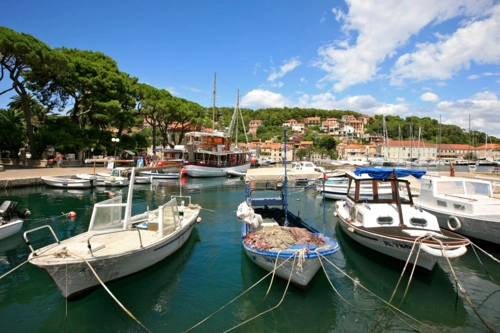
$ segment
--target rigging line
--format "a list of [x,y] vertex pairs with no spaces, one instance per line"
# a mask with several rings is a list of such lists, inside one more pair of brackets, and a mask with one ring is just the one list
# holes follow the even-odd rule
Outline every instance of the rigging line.
[[432,236],[430,237],[440,243],[442,250],[443,253],[444,251],[445,256],[451,271],[454,277],[455,281],[459,287],[460,290],[471,307],[481,321],[490,332],[496,332],[486,321],[480,314],[474,305],[473,305],[471,300],[465,290],[465,289],[457,277],[452,265],[446,252],[443,243],[439,239]]
[[[359,286],[370,294],[384,303],[391,308],[391,311],[395,311],[401,314],[427,328],[433,331],[438,332],[437,330],[430,326],[422,322],[408,314],[397,308],[391,304],[390,304],[379,296],[374,293],[360,283],[357,282],[358,287]],[[328,259],[321,255],[325,260],[326,261],[346,277],[350,279],[351,281],[356,282],[354,279],[342,270],[332,262]]]
[[275,306],[269,309],[264,311],[257,315],[237,325],[230,329],[223,332],[224,333],[228,332],[245,324],[267,313],[272,311],[280,306],[284,299],[287,293],[287,291],[289,287],[295,266],[295,259],[297,258],[297,254],[301,251],[295,251],[294,255],[293,256],[294,259],[292,263],[292,267],[290,273],[287,284],[281,299]]
[[284,261],[274,270],[265,275],[265,276],[255,283],[250,287],[232,300],[211,314],[207,317],[184,332],[188,332],[195,328],[201,324],[209,319],[216,314],[235,301],[248,292],[264,280],[269,276],[275,272],[277,268],[279,268],[284,265],[287,261],[294,257],[292,256],[291,256]]

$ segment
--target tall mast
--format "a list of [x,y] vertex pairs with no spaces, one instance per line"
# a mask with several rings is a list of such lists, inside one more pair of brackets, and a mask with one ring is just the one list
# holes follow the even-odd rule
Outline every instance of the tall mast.
[[237,103],[236,109],[237,108],[236,118],[235,122],[236,120],[235,132],[236,130],[235,139],[235,146],[237,149],[238,145],[238,113],[240,112],[239,107],[239,90],[238,88]]
[[215,121],[216,103],[216,73],[214,73],[214,83],[213,100],[213,115],[212,124],[213,132],[215,132]]

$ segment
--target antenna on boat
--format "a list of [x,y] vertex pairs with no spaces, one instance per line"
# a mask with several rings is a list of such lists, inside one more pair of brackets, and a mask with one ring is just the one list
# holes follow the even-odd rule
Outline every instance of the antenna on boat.
[[287,199],[288,195],[287,185],[288,181],[287,176],[287,129],[285,126],[284,131],[284,181],[284,200],[283,205],[284,203],[285,219],[285,226],[289,225],[288,224],[287,216],[288,212],[288,203]]
[[213,100],[213,112],[212,125],[212,129],[214,133],[215,131],[215,120],[216,102],[216,73],[214,73],[214,83]]

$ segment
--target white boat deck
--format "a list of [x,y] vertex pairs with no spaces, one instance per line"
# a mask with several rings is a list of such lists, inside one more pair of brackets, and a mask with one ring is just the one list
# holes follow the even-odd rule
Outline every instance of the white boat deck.
[[[86,232],[62,241],[57,245],[52,244],[36,250],[38,257],[33,258],[31,262],[46,263],[56,261],[64,260],[64,256],[60,258],[54,255],[67,249],[69,257],[72,254],[88,259],[96,257],[102,257],[119,255],[136,250],[140,249],[141,240],[144,248],[149,247],[159,242],[165,241],[165,238],[170,238],[178,231],[183,229],[179,228],[175,231],[173,225],[164,229],[164,237],[160,237],[155,230],[146,230],[137,228],[133,228],[123,232],[122,229],[116,229],[117,232],[107,233],[111,230],[95,231]],[[88,239],[93,236],[90,242],[93,253],[93,257],[87,247]],[[184,213],[187,221],[191,212],[186,209]]]

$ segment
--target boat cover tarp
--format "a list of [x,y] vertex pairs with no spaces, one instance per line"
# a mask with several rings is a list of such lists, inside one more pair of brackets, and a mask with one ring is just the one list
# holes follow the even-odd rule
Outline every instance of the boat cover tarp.
[[371,177],[377,179],[388,179],[395,171],[398,178],[403,178],[411,175],[418,179],[420,179],[427,172],[424,170],[413,170],[403,169],[381,168],[366,167],[364,168],[359,168],[354,170],[354,174],[358,176],[362,174],[367,174]]
[[[255,169],[249,169],[246,174],[245,181],[277,181],[284,180],[285,176],[285,172],[284,168],[257,168]],[[289,181],[304,180],[315,180],[323,176],[320,172],[311,171],[303,170],[287,169],[287,178]]]

